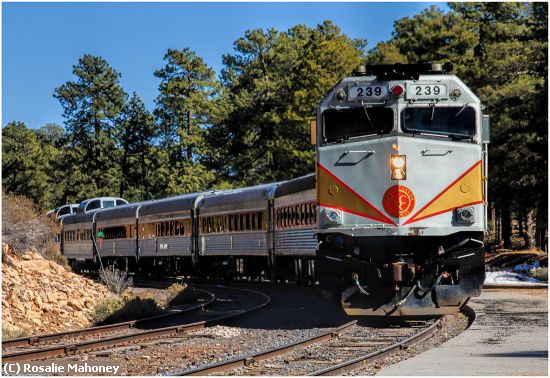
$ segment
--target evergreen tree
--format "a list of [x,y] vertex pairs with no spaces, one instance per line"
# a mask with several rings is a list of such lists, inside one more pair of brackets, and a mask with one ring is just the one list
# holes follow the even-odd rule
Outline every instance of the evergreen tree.
[[28,129],[23,122],[10,122],[2,130],[2,180],[3,190],[16,194],[28,196],[43,209],[52,208],[56,205],[53,190],[56,184],[48,174],[50,170],[49,165],[50,161],[44,153],[37,135],[32,129]]
[[145,106],[137,94],[134,92],[129,101],[124,107],[120,116],[117,122],[118,137],[119,143],[122,153],[120,167],[123,174],[120,185],[119,196],[131,201],[144,200],[149,199],[154,195],[151,191],[151,179],[153,176],[153,165],[155,157],[153,153],[154,149],[154,139],[157,133],[153,115],[146,110]]
[[164,57],[166,64],[163,68],[155,72],[155,76],[161,79],[159,90],[159,95],[156,100],[157,105],[154,113],[158,120],[160,135],[160,149],[158,153],[158,164],[155,170],[156,175],[155,180],[157,186],[155,194],[159,196],[181,194],[206,189],[214,179],[214,175],[203,166],[202,159],[207,153],[207,146],[205,142],[205,134],[214,110],[212,98],[216,95],[217,85],[214,71],[206,65],[202,59],[189,49],[178,50],[169,49]]
[[223,115],[210,131],[209,136],[213,151],[223,151],[224,160],[218,154],[212,163],[216,170],[222,172],[227,179],[240,185],[249,185],[292,178],[313,171],[314,150],[309,143],[309,119],[314,118],[316,106],[326,91],[342,77],[350,73],[360,62],[365,41],[348,39],[332,22],[327,21],[313,29],[303,25],[296,26],[285,32],[279,32],[274,29],[264,30],[260,29],[248,31],[234,43],[235,53],[223,57],[224,67],[221,78],[224,86],[223,101],[220,107]]
[[66,128],[68,135],[68,145],[63,152],[66,160],[66,185],[64,197],[71,201],[78,201],[96,196],[117,194],[120,188],[121,174],[118,155],[120,151],[116,149],[115,134],[115,122],[125,102],[127,96],[119,84],[120,74],[111,68],[105,59],[85,54],[73,68],[76,79],[68,82],[56,89],[54,95],[60,102],[64,110],[63,116],[66,120]]

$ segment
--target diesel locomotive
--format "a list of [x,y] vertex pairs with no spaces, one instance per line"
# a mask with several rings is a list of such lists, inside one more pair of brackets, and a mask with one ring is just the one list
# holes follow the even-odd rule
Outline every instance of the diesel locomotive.
[[451,71],[451,64],[361,65],[352,76],[344,78],[326,94],[318,106],[316,119],[312,121],[312,141],[316,148],[316,172],[293,180],[233,190],[202,192],[74,214],[63,217],[62,250],[73,266],[114,264],[134,271],[223,277],[248,276],[319,284],[323,291],[339,301],[349,315],[416,316],[455,313],[470,297],[479,295],[485,277],[483,237],[487,227],[487,151],[489,140],[489,121],[478,98]]
[[452,64],[383,65],[360,67],[352,77],[345,78],[329,91],[319,105],[314,126],[317,157],[317,198],[319,209],[317,267],[321,285],[338,293],[348,315],[412,315],[453,313],[471,297],[479,295],[485,277],[483,239],[487,226],[487,150],[489,139],[489,118],[483,114],[480,101],[459,78],[450,74]]

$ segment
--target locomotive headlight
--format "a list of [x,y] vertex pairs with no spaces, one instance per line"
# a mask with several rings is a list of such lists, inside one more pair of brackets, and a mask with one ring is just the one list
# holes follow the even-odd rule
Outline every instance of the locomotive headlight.
[[475,219],[474,212],[474,208],[472,207],[466,207],[462,208],[456,209],[457,223],[462,224],[470,224],[474,223]]
[[394,180],[405,180],[406,178],[406,156],[404,155],[391,155],[390,163],[391,167],[391,179]]
[[335,224],[342,224],[342,213],[340,210],[332,209],[325,209],[324,213],[325,213],[326,220],[330,223]]

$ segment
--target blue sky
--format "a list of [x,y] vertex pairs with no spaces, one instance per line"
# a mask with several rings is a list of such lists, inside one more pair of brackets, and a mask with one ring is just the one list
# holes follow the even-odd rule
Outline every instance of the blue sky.
[[[285,30],[297,24],[305,24],[312,27],[325,20],[331,20],[351,38],[367,38],[369,49],[391,36],[394,21],[406,16],[413,16],[433,3],[402,3],[2,3],[2,126],[11,121],[22,121],[29,127],[39,127],[47,123],[63,124],[62,109],[59,103],[52,95],[55,88],[74,78],[71,67],[85,54],[99,55],[106,59],[113,68],[122,74],[121,84],[127,93],[137,92],[149,109],[153,109],[159,82],[152,73],[163,66],[163,56],[168,48],[191,48],[219,73],[222,67],[222,55],[233,52],[233,43],[249,29],[273,27],[278,30]],[[441,9],[448,10],[446,3],[437,3]]]

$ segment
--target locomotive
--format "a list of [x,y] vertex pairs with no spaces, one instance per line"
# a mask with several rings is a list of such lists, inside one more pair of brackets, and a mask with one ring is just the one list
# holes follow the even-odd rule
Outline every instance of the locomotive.
[[417,316],[455,313],[470,297],[479,295],[485,277],[483,239],[487,226],[487,149],[489,141],[489,117],[483,114],[481,102],[451,71],[451,64],[361,65],[352,76],[343,79],[325,95],[318,107],[316,119],[312,121],[312,142],[316,147],[316,173],[292,180],[233,190],[200,192],[69,215],[62,219],[62,251],[73,266],[116,264],[126,269],[156,274],[180,274],[230,278],[238,276],[265,277],[280,281],[293,280],[304,284],[318,282],[323,291],[340,301],[344,310],[350,315]]
[[329,91],[319,105],[314,129],[317,148],[317,197],[319,209],[317,269],[322,286],[339,293],[342,304],[348,315],[429,315],[455,313],[471,296],[478,296],[485,278],[483,238],[487,228],[487,150],[489,139],[489,117],[483,114],[480,101],[461,80],[449,73],[453,65],[447,64],[377,65],[360,67],[352,77],[345,78]]

